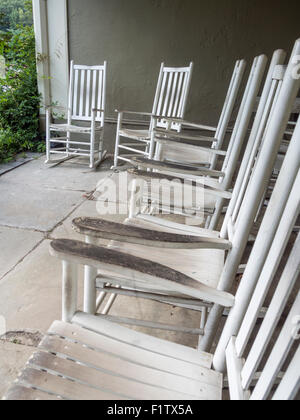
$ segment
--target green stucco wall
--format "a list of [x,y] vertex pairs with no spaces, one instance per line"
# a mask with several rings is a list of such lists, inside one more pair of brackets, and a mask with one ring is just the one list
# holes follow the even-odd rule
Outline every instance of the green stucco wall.
[[105,0],[68,0],[70,58],[81,64],[96,64],[108,61],[108,81],[107,100],[108,116],[114,117],[114,108],[136,110],[151,111],[160,64],[163,61],[170,66],[187,65],[192,59],[195,65],[190,97],[186,114],[187,118],[211,124],[216,124],[222,105],[235,60],[239,58],[246,58],[250,64],[255,55],[265,52],[269,57],[274,49],[283,48],[290,52],[295,39],[300,36],[300,1],[287,0]]

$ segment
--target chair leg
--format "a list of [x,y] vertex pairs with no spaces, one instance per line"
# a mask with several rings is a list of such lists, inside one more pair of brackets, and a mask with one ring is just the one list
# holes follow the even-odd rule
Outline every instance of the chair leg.
[[117,130],[116,139],[115,151],[114,158],[114,167],[117,167],[118,165],[119,146],[120,140],[120,136],[118,131]]
[[115,151],[114,158],[114,167],[115,169],[118,165],[119,148],[120,140],[120,133],[122,122],[123,117],[123,113],[121,111],[118,116],[118,121],[116,135]]
[[72,319],[77,309],[78,287],[77,266],[68,262],[63,261],[63,270],[62,293],[62,322],[71,322]]
[[[84,312],[94,315],[96,312],[96,285],[97,269],[89,266],[85,266],[84,269]],[[86,236],[85,242],[92,245],[97,245],[97,240],[91,237]]]
[[69,157],[70,140],[70,136],[71,136],[70,132],[67,132],[67,136],[65,137],[67,137],[66,152],[67,157]]
[[50,128],[50,123],[49,118],[50,118],[48,113],[47,111],[46,120],[46,159],[45,163],[48,163],[50,160],[50,135],[51,137]]
[[154,156],[155,150],[155,134],[153,129],[151,133],[151,138],[149,148],[149,159],[151,159],[152,160]]
[[91,133],[90,144],[90,169],[93,169],[94,167],[95,143],[95,132],[93,129]]

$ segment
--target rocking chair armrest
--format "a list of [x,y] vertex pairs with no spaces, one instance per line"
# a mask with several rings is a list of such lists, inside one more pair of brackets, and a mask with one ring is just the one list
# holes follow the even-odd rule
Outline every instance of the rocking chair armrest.
[[175,290],[181,294],[221,305],[225,307],[232,307],[234,303],[234,297],[230,294],[207,286],[182,273],[165,266],[146,259],[135,257],[126,253],[73,240],[59,239],[51,242],[50,247],[50,254],[55,257],[72,264],[90,266],[100,270],[110,271],[116,275],[121,275],[126,278],[126,282],[132,281],[134,286],[138,280],[146,284],[151,284],[164,287],[170,290]]
[[201,177],[202,176],[208,176],[220,178],[225,176],[225,173],[221,171],[213,170],[203,167],[196,168],[191,166],[170,163],[148,159],[141,157],[134,157],[129,160],[133,165],[137,167],[141,167],[149,169],[154,169],[162,171],[167,171],[173,173],[179,173],[184,175],[197,176]]
[[104,109],[92,108],[92,111],[93,113],[98,112],[102,112],[102,113],[106,111]]
[[190,135],[184,132],[177,132],[173,130],[170,130],[157,127],[153,129],[153,133],[155,134],[155,141],[159,141],[159,140],[163,139],[170,141],[178,139],[185,140],[190,140],[198,142],[201,142],[214,143],[218,142],[218,139],[214,137],[201,135]]
[[168,122],[173,123],[179,124],[183,126],[200,129],[201,130],[216,132],[217,131],[217,127],[210,126],[196,123],[193,123],[180,118],[168,117],[164,117],[156,115],[152,115],[153,119],[158,120],[158,119],[162,119]]
[[[156,143],[165,144],[175,145],[180,147],[181,146],[186,150],[195,151],[196,154],[198,151],[205,152],[216,155],[221,156],[226,156],[227,152],[222,150],[214,149],[210,147],[200,146],[196,144],[185,143],[184,141],[179,141],[181,140],[176,139],[176,137],[181,137],[176,135],[175,138],[172,138],[172,134],[173,133],[169,132],[171,137],[157,138],[155,139]],[[212,141],[217,141],[216,139],[212,139]]]
[[173,249],[211,249],[230,250],[232,246],[231,242],[227,240],[216,238],[209,238],[200,236],[182,235],[158,231],[148,229],[140,227],[126,225],[122,223],[117,223],[98,218],[77,218],[73,220],[73,228],[79,233],[88,236],[96,237],[96,238],[128,243],[138,245],[142,245],[146,246]]
[[203,181],[199,180],[195,181],[191,181],[183,176],[174,176],[156,172],[150,172],[146,171],[138,170],[134,168],[130,168],[126,170],[129,174],[134,176],[137,178],[141,178],[147,180],[147,181],[152,179],[169,181],[170,183],[175,182],[183,184],[187,181],[191,183],[190,185],[194,188],[204,189],[205,193],[219,197],[228,200],[232,199],[232,193],[225,190],[215,188],[205,184],[205,180]]
[[152,115],[152,113],[144,112],[140,112],[124,110],[117,110],[116,108],[115,112],[119,114],[127,114],[138,115],[151,117]]
[[66,111],[71,110],[67,107],[56,105],[48,105],[46,106],[45,107],[46,111],[50,111],[52,109],[58,109]]

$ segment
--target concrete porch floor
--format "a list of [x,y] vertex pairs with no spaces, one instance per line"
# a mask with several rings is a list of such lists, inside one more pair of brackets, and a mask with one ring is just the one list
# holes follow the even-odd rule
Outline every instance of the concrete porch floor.
[[[91,193],[95,190],[98,183],[111,175],[109,160],[104,162],[96,171],[90,171],[87,167],[79,165],[74,161],[51,167],[45,165],[42,156],[0,176],[0,315],[5,318],[7,331],[20,331],[9,341],[0,341],[0,399],[34,350],[34,343],[22,338],[22,332],[28,330],[42,333],[46,331],[54,320],[61,319],[61,262],[49,256],[49,242],[55,238],[70,238],[83,239],[72,230],[71,224],[73,217],[86,216],[100,216],[97,212],[97,202],[91,199]],[[153,302],[132,298],[118,297],[110,313],[143,319],[150,319],[171,324],[178,324],[198,328],[200,316],[196,313]],[[157,336],[193,347],[197,346],[197,337],[169,332],[140,329]],[[112,220],[121,221],[127,216],[108,216]]]

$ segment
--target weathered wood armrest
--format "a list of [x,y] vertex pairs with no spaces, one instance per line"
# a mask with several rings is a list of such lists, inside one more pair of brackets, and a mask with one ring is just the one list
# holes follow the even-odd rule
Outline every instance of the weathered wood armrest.
[[90,218],[77,218],[73,220],[73,228],[81,234],[109,240],[113,240],[123,242],[161,248],[186,249],[216,249],[227,250],[231,249],[231,242],[223,239],[202,237],[198,236],[182,235],[152,230],[134,226],[130,226],[120,223],[112,222],[98,218]]
[[162,173],[154,172],[149,172],[132,168],[126,169],[129,174],[137,178],[141,178],[147,180],[147,181],[152,179],[169,181],[170,183],[174,182],[178,182],[182,184],[188,181],[193,188],[200,188],[204,189],[207,194],[210,194],[229,200],[232,198],[232,193],[224,190],[219,189],[209,186],[205,184],[205,179],[202,183],[200,179],[196,181],[191,181],[186,178],[177,176],[167,175]]
[[[200,152],[204,152],[220,156],[226,156],[227,152],[222,150],[214,149],[210,147],[206,147],[193,144],[190,144],[172,137],[170,138],[162,138],[164,139],[158,138],[157,137],[156,142],[161,144],[170,145],[174,144],[175,145],[180,147],[181,146],[186,150],[193,151],[196,153]],[[211,139],[216,141],[218,141],[215,139]]]
[[225,176],[224,172],[213,170],[203,167],[196,168],[188,166],[158,161],[140,157],[134,157],[130,160],[133,165],[139,167],[143,167],[149,169],[155,169],[159,170],[172,172],[179,173],[196,176],[208,176],[220,178]]
[[62,239],[51,241],[50,248],[50,254],[60,259],[71,263],[91,266],[95,268],[120,273],[133,281],[138,278],[142,278],[146,282],[169,288],[185,295],[190,296],[227,307],[233,306],[234,298],[231,294],[214,289],[204,285],[189,277],[184,274],[152,261],[132,256],[125,253],[107,248],[91,245],[77,241]]
[[116,113],[129,114],[138,115],[147,116],[151,117],[152,115],[151,113],[145,112],[130,111],[126,110],[115,110]]
[[105,112],[105,110],[103,109],[96,108],[92,108],[92,112]]
[[164,120],[171,123],[174,122],[172,123],[180,124],[187,127],[196,128],[200,130],[215,132],[216,132],[217,128],[215,127],[210,126],[196,123],[189,122],[180,118],[164,117],[156,115],[153,115],[154,120],[155,119]]

